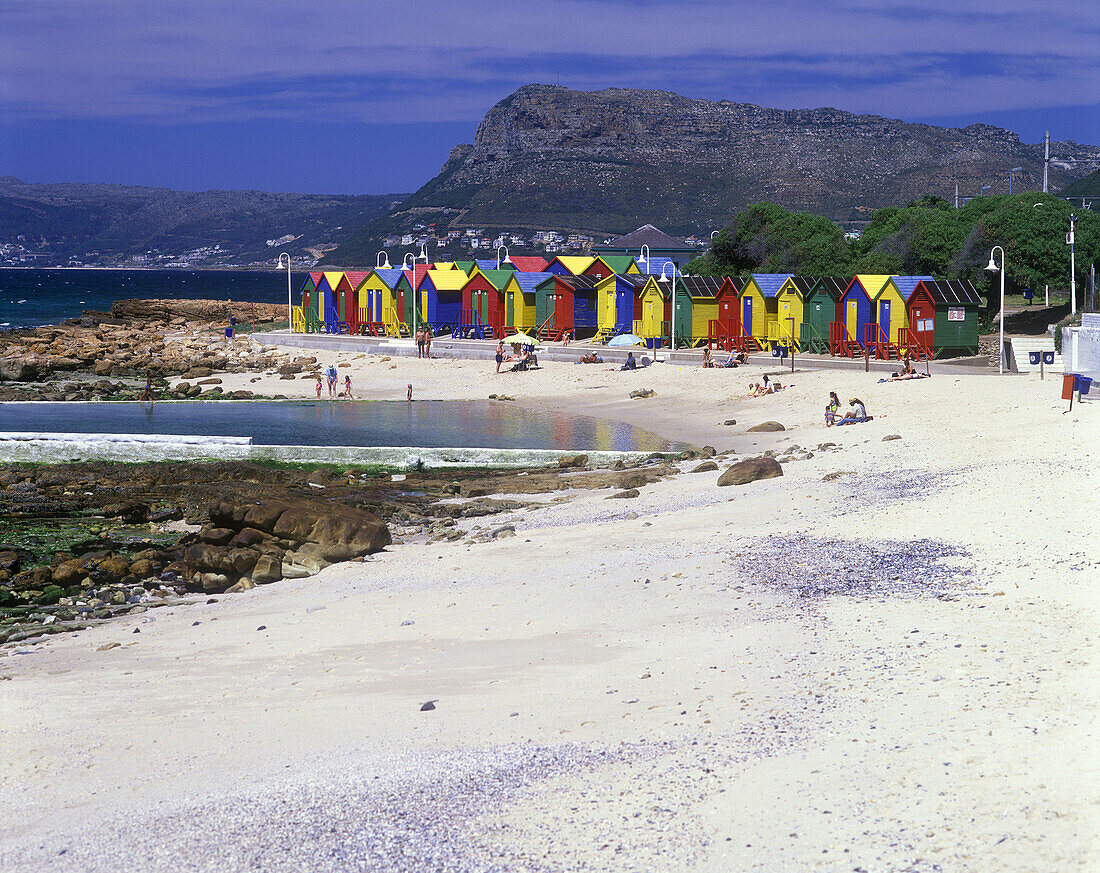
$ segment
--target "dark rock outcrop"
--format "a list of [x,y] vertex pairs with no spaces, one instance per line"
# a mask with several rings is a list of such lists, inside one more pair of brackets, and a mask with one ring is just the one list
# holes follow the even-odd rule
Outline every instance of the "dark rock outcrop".
[[742,485],[759,480],[783,476],[782,466],[774,458],[762,457],[741,461],[734,464],[721,474],[717,482],[718,486]]

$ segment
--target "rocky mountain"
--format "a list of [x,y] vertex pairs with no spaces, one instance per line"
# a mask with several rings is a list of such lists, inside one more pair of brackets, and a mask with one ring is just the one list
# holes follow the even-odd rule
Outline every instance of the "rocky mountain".
[[[332,256],[350,261],[377,250],[379,238],[419,221],[443,222],[451,226],[536,227],[618,234],[650,221],[673,233],[685,234],[722,226],[737,209],[762,199],[793,209],[812,211],[842,223],[860,221],[878,207],[904,204],[927,193],[952,198],[957,180],[962,194],[977,194],[982,185],[993,185],[992,194],[1007,191],[1008,168],[1023,167],[1013,186],[1041,186],[1042,145],[1022,143],[1016,133],[984,124],[947,128],[825,108],[787,111],[734,102],[690,99],[671,92],[625,89],[582,92],[549,85],[526,85],[491,108],[477,129],[474,143],[457,146],[438,174],[395,211],[351,239]],[[1100,148],[1071,142],[1052,143],[1051,183],[1053,191],[1100,166]]]
[[[0,178],[0,247],[9,262],[66,264],[71,258],[88,263],[116,263],[154,251],[150,264],[181,258],[194,264],[270,262],[278,251],[287,251],[294,257],[310,258],[309,252],[329,251],[352,232],[387,212],[407,194],[358,196],[230,191],[185,192],[161,188],[98,184],[29,184],[10,176]],[[282,240],[277,247],[268,245],[268,240]]]
[[1100,196],[1100,170],[1096,170],[1087,176],[1076,181],[1067,186],[1062,190],[1061,194],[1067,196],[1079,197]]

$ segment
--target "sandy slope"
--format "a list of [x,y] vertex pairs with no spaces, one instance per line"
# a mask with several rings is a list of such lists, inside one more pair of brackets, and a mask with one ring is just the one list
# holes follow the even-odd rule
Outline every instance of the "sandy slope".
[[[1100,403],[1085,403],[1066,415],[1053,380],[982,375],[880,385],[868,374],[798,373],[789,392],[752,401],[736,395],[755,373],[669,369],[627,375],[565,365],[494,379],[477,362],[360,363],[355,384],[377,396],[398,396],[411,379],[424,397],[477,397],[505,389],[521,402],[629,416],[665,434],[745,451],[793,442],[815,450],[813,458],[786,464],[783,478],[718,490],[714,473],[685,474],[645,488],[637,501],[606,501],[599,491],[515,520],[518,537],[486,543],[396,547],[367,564],[334,566],[317,577],[131,618],[77,635],[0,650],[0,848],[0,870],[218,869],[971,870],[1089,870],[1097,865],[1096,681]],[[866,400],[875,422],[826,430],[819,414],[829,388]],[[744,427],[769,418],[790,427],[770,442],[744,434]],[[624,392],[643,382],[658,398],[627,402]],[[810,579],[832,593],[799,592]]]

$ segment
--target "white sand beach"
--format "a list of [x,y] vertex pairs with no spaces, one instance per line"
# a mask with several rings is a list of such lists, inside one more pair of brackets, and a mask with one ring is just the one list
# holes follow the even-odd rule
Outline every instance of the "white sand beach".
[[[694,459],[632,500],[606,500],[609,491],[582,492],[536,511],[458,523],[515,524],[516,536],[490,542],[395,545],[366,562],[335,565],[317,575],[126,617],[84,632],[0,647],[0,869],[7,871],[330,870],[1087,871],[1100,864],[1096,689],[1100,560],[1100,401],[1089,397],[1067,414],[1057,379],[977,373],[879,385],[877,373],[816,371],[777,377],[793,386],[763,399],[743,396],[764,369],[713,370],[663,365],[633,374],[565,363],[498,377],[488,362],[317,356],[349,365],[357,396],[402,400],[411,381],[417,399],[477,399],[504,392],[523,404],[622,419],[664,435],[746,456],[795,443],[803,448],[778,478],[723,489]],[[821,415],[829,390],[864,400],[874,422],[826,429]],[[223,387],[313,397],[312,381],[224,376]],[[768,419],[784,423],[780,434],[746,434],[746,428]],[[639,386],[657,391],[647,401],[627,398]]]

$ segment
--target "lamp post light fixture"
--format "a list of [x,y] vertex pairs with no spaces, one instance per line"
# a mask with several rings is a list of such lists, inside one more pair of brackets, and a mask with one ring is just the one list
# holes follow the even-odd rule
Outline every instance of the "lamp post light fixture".
[[1076,214],[1071,213],[1069,217],[1070,223],[1070,230],[1066,238],[1066,242],[1070,246],[1071,260],[1070,290],[1071,306],[1071,315],[1076,314],[1075,275],[1075,255],[1074,253]]
[[[672,267],[670,298],[670,356],[669,360],[671,361],[671,352],[675,350],[675,338],[676,304],[675,296],[676,288],[675,284],[676,272],[676,268],[672,261],[666,261],[662,266],[659,283],[666,284],[670,283],[670,278],[666,276],[665,269],[668,267]],[[656,349],[653,357],[656,361]]]
[[279,255],[276,269],[279,270],[283,269],[285,259],[285,268],[287,272],[288,306],[288,331],[293,333],[292,308],[291,269],[291,261],[289,253],[284,252]]
[[[382,250],[377,253],[376,260],[376,269],[392,269],[388,259],[388,253],[384,250]],[[383,263],[379,263],[380,259],[384,261]]]
[[[497,250],[497,270],[501,269],[501,264],[512,264],[509,254],[508,247],[504,245],[500,245]],[[505,254],[503,261],[500,256],[501,250],[503,250]]]
[[[995,245],[991,250],[989,262],[984,269],[992,273],[1000,272],[1000,316],[999,373],[1003,375],[1004,369],[1004,317],[1005,277],[1006,269],[1004,249],[999,245]],[[995,262],[994,253],[1000,250],[1001,258],[1000,266]]]
[[1009,170],[1009,194],[1012,195],[1013,193],[1013,175],[1016,173],[1021,173],[1023,169],[1022,167],[1017,167]]
[[640,264],[645,264],[649,258],[650,252],[649,245],[643,244],[640,248],[639,256],[636,262]]

